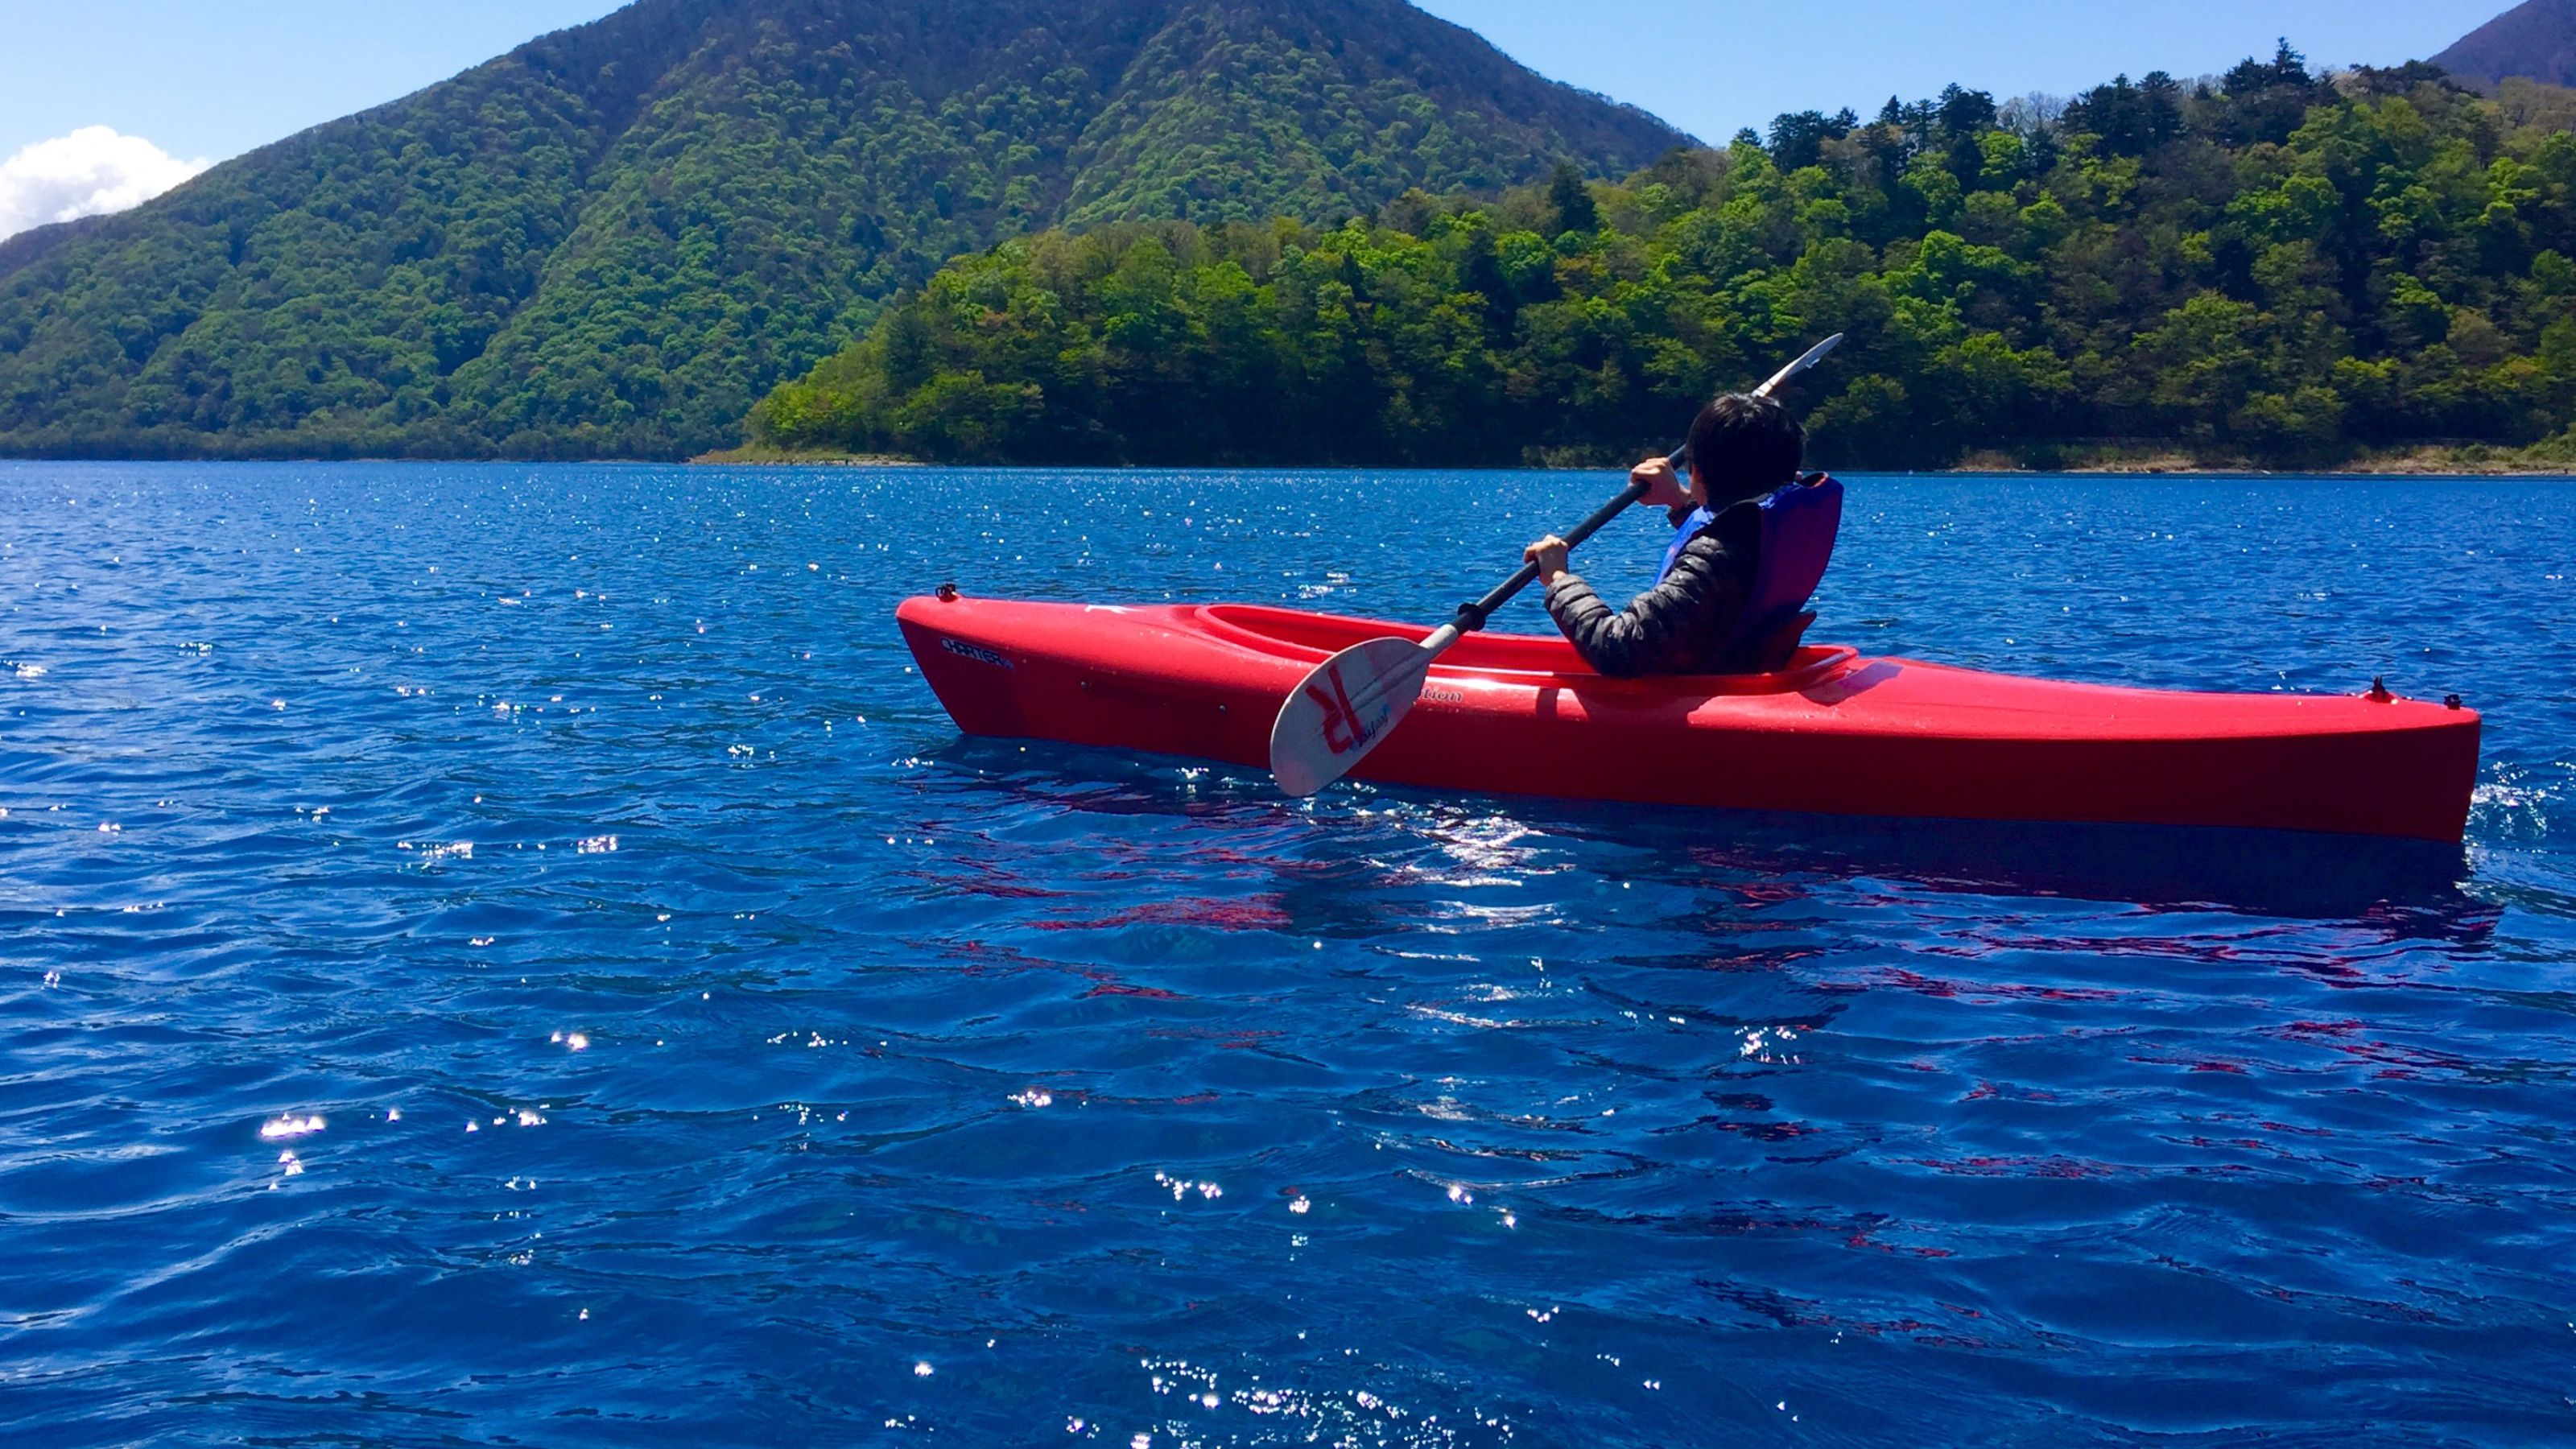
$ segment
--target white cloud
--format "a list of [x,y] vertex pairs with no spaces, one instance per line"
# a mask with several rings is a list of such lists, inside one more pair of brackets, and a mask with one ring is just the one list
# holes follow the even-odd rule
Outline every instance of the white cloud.
[[143,138],[124,135],[107,126],[93,126],[28,146],[0,164],[0,239],[43,225],[129,209],[167,191],[207,169],[211,162],[178,160]]

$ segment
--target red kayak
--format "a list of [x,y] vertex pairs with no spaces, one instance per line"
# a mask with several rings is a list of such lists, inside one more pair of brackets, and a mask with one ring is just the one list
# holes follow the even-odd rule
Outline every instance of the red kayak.
[[[1433,669],[1417,707],[1353,773],[1357,778],[1448,791],[1862,816],[2250,828],[2461,841],[2478,766],[2480,716],[2463,708],[2374,694],[2349,697],[2180,693],[2042,681],[1904,660],[1864,658],[1848,647],[1804,647],[1781,673],[1753,676],[1621,680],[1592,673],[1562,638],[1482,634],[1464,640]],[[1424,638],[1426,629],[1250,605],[1102,606],[917,597],[897,611],[906,640],[942,704],[966,733],[1111,746],[1266,768],[1272,723],[1283,701],[1318,662],[1373,637]]]

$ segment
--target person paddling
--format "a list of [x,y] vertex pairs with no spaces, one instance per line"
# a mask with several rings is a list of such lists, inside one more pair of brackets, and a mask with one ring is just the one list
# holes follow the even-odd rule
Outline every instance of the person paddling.
[[[1567,570],[1567,545],[1554,535],[1530,545],[1523,557],[1537,564],[1549,614],[1595,672],[1612,676],[1740,673],[1779,668],[1793,651],[1805,617],[1800,613],[1830,553],[1839,518],[1840,486],[1822,478],[1811,488],[1797,488],[1806,433],[1790,411],[1775,398],[1728,393],[1701,410],[1689,433],[1687,480],[1658,458],[1632,469],[1632,481],[1647,486],[1644,505],[1666,507],[1677,530],[1658,583],[1620,611],[1613,611],[1581,576]],[[1785,555],[1766,570],[1765,543]]]

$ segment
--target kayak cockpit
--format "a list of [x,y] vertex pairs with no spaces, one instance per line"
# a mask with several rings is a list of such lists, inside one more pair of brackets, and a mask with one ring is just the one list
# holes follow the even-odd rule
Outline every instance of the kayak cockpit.
[[[1215,604],[1195,607],[1195,620],[1211,637],[1276,658],[1315,663],[1368,640],[1387,638],[1423,640],[1434,630],[1424,626],[1332,616],[1252,604]],[[1561,637],[1482,632],[1466,636],[1443,657],[1435,672],[1581,679],[1613,684],[1592,670],[1572,644]],[[1809,646],[1799,649],[1785,669],[1767,674],[1623,681],[1667,691],[1684,684],[1697,693],[1756,694],[1806,689],[1839,675],[1857,662],[1857,650],[1843,646]]]

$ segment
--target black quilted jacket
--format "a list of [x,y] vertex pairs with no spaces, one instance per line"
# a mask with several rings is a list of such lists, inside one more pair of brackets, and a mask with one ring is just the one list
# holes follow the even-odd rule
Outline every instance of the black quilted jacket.
[[1621,611],[1614,612],[1578,574],[1568,571],[1546,589],[1546,607],[1560,629],[1597,673],[1621,676],[1725,673],[1746,665],[1720,656],[1749,601],[1755,582],[1761,539],[1761,514],[1756,502],[1743,502],[1728,508],[1690,540],[1668,576]]

